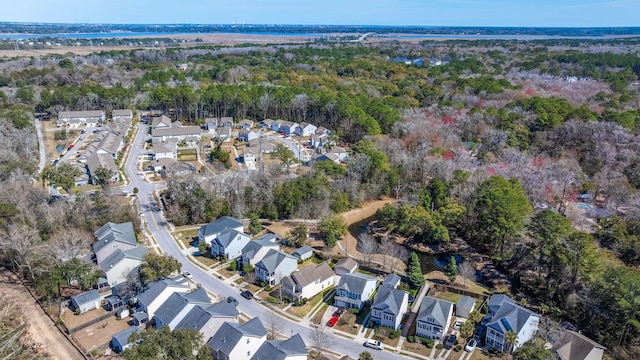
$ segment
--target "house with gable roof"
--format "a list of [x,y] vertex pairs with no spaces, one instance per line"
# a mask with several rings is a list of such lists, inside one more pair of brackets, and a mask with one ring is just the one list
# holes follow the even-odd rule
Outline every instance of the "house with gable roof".
[[133,226],[131,222],[116,224],[117,223],[108,222],[93,233],[98,240],[92,245],[98,264],[118,249],[125,250],[133,249],[137,247],[137,243]]
[[306,360],[308,356],[308,352],[305,344],[300,334],[297,334],[286,340],[269,340],[265,341],[251,358],[251,360]]
[[282,284],[285,295],[291,297],[292,300],[302,301],[304,299],[310,299],[324,290],[334,286],[334,273],[326,262],[316,265],[311,265],[299,270],[293,272],[282,280]]
[[270,249],[262,259],[256,263],[255,268],[256,275],[258,280],[266,283],[272,285],[280,284],[281,280],[296,270],[298,262],[296,258],[279,250]]
[[114,121],[117,120],[132,120],[133,118],[133,111],[130,109],[115,109],[113,110],[112,111],[112,118]]
[[[500,351],[514,351],[528,341],[533,338],[537,330],[540,319],[539,315],[515,303],[515,301],[507,296],[502,294],[492,295],[487,304],[489,309],[489,314],[491,317],[487,324],[485,344]],[[510,350],[505,337],[508,331],[514,331],[517,335],[516,342]]]
[[127,281],[127,277],[133,272],[138,271],[144,256],[148,253],[148,249],[144,247],[136,247],[136,248],[125,250],[117,249],[106,258],[97,264],[99,265],[105,276],[108,284],[112,287]]
[[409,294],[402,290],[396,288],[400,281],[400,277],[395,274],[390,274],[382,283],[375,294],[371,309],[370,317],[376,324],[394,329],[397,329],[401,322],[404,315],[407,311],[408,305]]
[[416,320],[416,336],[443,341],[452,320],[454,304],[451,302],[427,296],[425,296],[420,307]]
[[287,121],[283,121],[279,126],[279,132],[280,132],[286,135],[291,135],[295,134],[296,128],[300,127],[299,126],[298,123],[294,122]]
[[163,279],[150,283],[144,291],[137,295],[137,303],[139,310],[145,312],[151,319],[155,314],[156,310],[174,293],[178,292],[183,293],[189,292],[189,285],[188,280],[182,276],[180,276],[170,279]]
[[364,303],[370,299],[377,285],[377,278],[373,276],[361,273],[343,273],[336,288],[336,295],[334,298],[335,306],[341,307],[354,308],[361,310],[364,305]]
[[256,125],[262,130],[271,130],[271,127],[274,121],[275,120],[270,119],[266,119],[262,121]]
[[100,295],[98,290],[91,290],[71,297],[70,309],[82,313],[95,309],[99,308],[101,303],[100,299]]
[[257,139],[259,138],[259,134],[252,130],[245,129],[238,131],[238,140],[241,141],[245,142],[249,142],[252,140]]
[[357,262],[353,259],[348,257],[345,257],[337,262],[334,267],[334,272],[335,270],[336,275],[342,275],[348,273],[353,273],[357,271],[359,266]]
[[211,305],[211,301],[204,288],[200,288],[188,293],[173,293],[167,299],[156,311],[154,317],[157,329],[167,325],[172,331],[195,306],[199,305],[208,307]]
[[551,350],[555,355],[558,360],[601,360],[606,348],[578,332],[566,330],[563,334],[559,341],[554,344]]
[[142,331],[142,328],[138,326],[132,326],[121,331],[117,333],[112,336],[111,346],[115,351],[119,353],[132,346],[132,344],[128,341],[132,334]]
[[203,241],[210,245],[213,240],[219,235],[227,228],[235,230],[242,233],[244,228],[242,223],[232,217],[227,216],[223,216],[211,222],[200,227],[198,233],[198,240]]
[[251,240],[249,235],[231,228],[225,228],[211,243],[211,254],[214,256],[220,256],[229,259],[234,259],[240,257],[242,254],[242,250]]
[[221,360],[249,359],[253,356],[266,340],[267,332],[259,317],[256,317],[242,324],[227,322],[223,323],[215,334],[207,341],[207,345],[211,350],[214,359]]
[[279,250],[280,247],[279,244],[270,237],[266,237],[265,236],[248,242],[241,251],[241,255],[238,260],[238,268],[241,269],[247,264],[255,267],[258,262],[262,260],[269,250]]
[[254,123],[252,120],[247,119],[243,119],[237,123],[237,127],[244,130],[249,130],[253,127]]
[[303,122],[295,129],[296,136],[297,135],[303,137],[307,137],[312,135],[316,133],[315,132],[317,128],[315,125],[309,123]]
[[293,256],[302,261],[303,261],[312,257],[313,255],[313,249],[311,246],[305,245],[295,250],[292,254]]
[[202,305],[196,305],[185,315],[175,327],[175,329],[187,329],[194,330],[202,334],[202,339],[209,339],[218,331],[223,323],[228,322],[238,322],[239,312],[234,304],[224,300],[215,304],[206,307]]

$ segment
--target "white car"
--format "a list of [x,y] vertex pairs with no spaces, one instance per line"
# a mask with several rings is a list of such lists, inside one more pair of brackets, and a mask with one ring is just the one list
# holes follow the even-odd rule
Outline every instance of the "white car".
[[193,278],[192,277],[192,274],[190,272],[186,271],[184,273],[183,271],[183,276],[189,279]]
[[366,348],[367,347],[378,350],[383,350],[384,348],[384,343],[383,345],[380,341],[372,340],[374,339],[369,339],[363,344]]
[[468,352],[473,352],[477,345],[477,341],[476,338],[471,338],[473,339],[469,340],[465,346],[464,350]]

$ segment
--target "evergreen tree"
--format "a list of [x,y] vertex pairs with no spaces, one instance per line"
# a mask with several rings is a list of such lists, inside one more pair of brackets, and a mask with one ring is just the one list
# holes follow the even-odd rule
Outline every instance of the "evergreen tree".
[[416,253],[413,251],[407,265],[407,275],[411,284],[412,288],[418,288],[423,285],[425,281],[422,272],[420,261]]
[[456,261],[454,256],[451,256],[449,261],[444,270],[445,276],[446,274],[449,278],[450,282],[454,282],[458,273],[458,269]]

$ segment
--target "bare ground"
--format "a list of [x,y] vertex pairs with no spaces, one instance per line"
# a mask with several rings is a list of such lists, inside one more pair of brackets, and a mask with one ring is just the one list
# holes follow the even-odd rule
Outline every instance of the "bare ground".
[[26,315],[24,318],[28,325],[28,332],[33,341],[38,344],[41,352],[49,354],[52,359],[60,359],[79,360],[85,358],[57,328],[53,322],[45,313],[35,300],[13,274],[4,268],[0,268],[0,296],[16,304],[22,313]]

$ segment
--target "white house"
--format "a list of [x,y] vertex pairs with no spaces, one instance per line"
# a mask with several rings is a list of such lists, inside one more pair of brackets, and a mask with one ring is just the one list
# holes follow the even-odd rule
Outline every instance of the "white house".
[[112,287],[125,282],[129,274],[135,271],[138,271],[144,257],[148,252],[147,248],[143,247],[138,247],[128,250],[124,250],[118,249],[101,262],[97,263],[104,273],[108,283]]
[[279,250],[270,249],[264,257],[260,261],[256,263],[255,268],[257,279],[262,282],[272,285],[280,284],[281,280],[297,269],[297,259],[290,255]]
[[254,123],[252,120],[246,119],[242,119],[244,120],[239,121],[237,125],[238,128],[245,130],[249,130],[253,127]]
[[295,334],[295,335],[286,340],[269,340],[265,341],[251,358],[251,360],[263,360],[267,359],[272,360],[307,360],[308,356],[308,352],[305,344],[300,334]]
[[304,137],[307,137],[313,135],[317,129],[318,128],[314,125],[309,123],[303,122],[302,122],[295,130],[296,135]]
[[[537,330],[540,319],[539,315],[515,303],[512,299],[505,295],[500,294],[491,296],[487,304],[491,318],[487,324],[486,337],[485,343],[490,347],[496,348],[500,351],[514,351],[528,341],[533,338]],[[510,350],[506,342],[505,336],[508,331],[514,331],[517,335],[516,342]]]
[[121,151],[124,146],[123,138],[119,135],[113,132],[109,132],[102,140],[98,146],[96,153],[101,154],[109,154],[113,159],[117,158]]
[[313,255],[313,248],[310,246],[306,245],[295,250],[292,254],[292,256],[296,257],[298,260],[303,261],[312,257]]
[[100,110],[93,111],[77,111],[59,112],[58,118],[61,122],[68,123],[73,120],[79,120],[82,124],[86,124],[87,120],[90,119],[99,122],[103,122],[105,119],[105,115],[104,111]]
[[169,140],[186,141],[189,137],[198,141],[202,138],[202,129],[197,126],[172,126],[168,128],[153,128],[151,133],[153,141],[165,141]]
[[275,120],[270,119],[266,119],[262,121],[256,125],[262,130],[271,130],[271,127],[274,121]]
[[226,142],[230,142],[232,139],[232,128],[230,127],[221,127],[217,129],[217,138],[221,140],[219,141]]
[[164,129],[171,128],[172,124],[171,118],[165,115],[161,115],[163,116],[153,118],[151,125],[151,129]]
[[255,267],[258,262],[262,260],[269,250],[279,250],[279,244],[275,242],[270,239],[264,239],[260,238],[248,242],[241,251],[241,255],[238,260],[238,268],[241,269],[248,264]]
[[223,360],[249,359],[253,356],[266,340],[267,332],[259,317],[255,317],[250,320],[242,324],[227,322],[223,323],[215,334],[208,340],[207,344],[211,351],[214,359]]
[[133,226],[131,222],[118,224],[109,222],[104,225],[94,232],[97,241],[92,246],[98,263],[100,263],[118,249],[125,250],[133,249],[137,247],[137,243]]
[[347,160],[348,156],[347,151],[343,148],[339,146],[335,146],[331,148],[330,153],[335,154],[338,158],[340,162],[343,162]]
[[70,308],[72,310],[82,313],[95,309],[98,309],[100,306],[100,295],[98,290],[91,290],[71,297]]
[[121,331],[113,335],[111,342],[111,346],[115,351],[119,353],[132,346],[132,344],[128,341],[132,334],[140,332],[142,328],[138,326],[132,326]]
[[334,299],[335,305],[339,307],[355,308],[361,310],[364,305],[364,303],[370,299],[377,285],[377,279],[376,277],[360,273],[344,273],[341,277],[336,289],[336,295]]
[[299,125],[298,123],[287,121],[285,121],[280,124],[279,128],[279,132],[280,132],[286,135],[294,135]]
[[150,283],[147,287],[145,291],[137,295],[137,302],[139,310],[145,312],[149,318],[153,318],[157,309],[174,293],[178,292],[183,293],[189,292],[189,286],[188,279],[181,276],[170,279],[162,279],[158,281]]
[[243,160],[245,163],[250,162],[255,162],[256,160],[256,154],[251,150],[247,150],[247,148],[244,148],[243,151]]
[[95,184],[96,180],[96,171],[100,168],[105,168],[110,170],[110,177],[107,179],[109,183],[113,183],[119,181],[119,174],[118,167],[115,163],[114,158],[110,154],[100,153],[94,153],[86,159],[86,167],[89,173],[90,178],[91,182]]
[[157,143],[153,144],[151,151],[153,155],[154,160],[164,159],[162,158],[177,159],[177,142],[173,141],[169,141],[162,143]]
[[188,293],[172,293],[169,297],[156,311],[154,317],[157,330],[164,326],[168,326],[173,331],[179,323],[180,323],[195,306],[199,305],[207,307],[211,306],[211,301],[204,288],[200,288]]
[[426,296],[423,300],[416,319],[416,336],[443,341],[452,320],[454,304],[451,302]]
[[259,138],[259,134],[251,130],[249,130],[243,129],[238,132],[238,140],[245,142],[248,142],[252,140],[257,139]]
[[605,347],[588,338],[582,334],[574,331],[566,330],[561,338],[553,346],[551,350],[556,356],[558,360],[601,360],[604,353]]
[[239,312],[234,304],[224,300],[215,304],[207,306],[203,305],[196,305],[181,319],[175,327],[176,330],[185,329],[195,330],[201,334],[203,339],[209,339],[218,331],[223,323],[228,322],[238,322]]
[[243,231],[243,224],[237,220],[231,217],[224,216],[200,227],[198,233],[198,240],[203,241],[210,245],[213,240],[224,230],[228,228],[241,232]]
[[403,316],[407,313],[409,294],[402,290],[396,289],[397,284],[400,282],[400,276],[391,273],[379,287],[375,295],[371,308],[370,317],[376,324],[394,329],[398,328],[402,320]]
[[327,140],[330,137],[326,134],[314,134],[310,136],[310,147],[314,149],[316,149],[324,146],[324,144]]
[[114,121],[123,119],[124,120],[132,120],[133,118],[133,113],[131,109],[117,109],[112,111],[112,118]]
[[311,265],[299,270],[293,272],[282,280],[282,284],[285,295],[291,297],[292,300],[302,301],[304,299],[310,299],[324,290],[334,286],[334,273],[326,262],[316,265]]
[[221,256],[230,259],[234,259],[240,257],[242,253],[242,249],[252,240],[249,235],[231,228],[225,228],[211,243],[211,254],[215,256]]
[[225,127],[232,128],[234,122],[232,117],[221,117],[218,123],[218,126],[221,127]]

